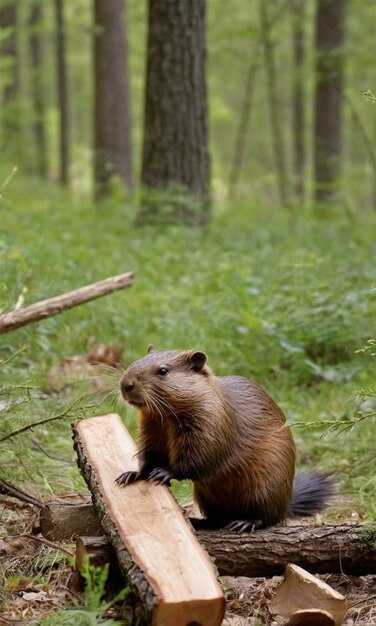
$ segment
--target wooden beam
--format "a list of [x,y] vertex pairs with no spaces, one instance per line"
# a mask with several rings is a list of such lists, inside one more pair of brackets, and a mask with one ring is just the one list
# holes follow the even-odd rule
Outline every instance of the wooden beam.
[[123,274],[111,277],[60,295],[41,301],[35,303],[23,308],[8,312],[0,316],[0,334],[6,333],[28,324],[34,322],[56,315],[67,309],[71,308],[121,289],[132,285],[134,279],[134,275],[131,271]]
[[225,604],[223,593],[217,579],[214,566],[194,535],[176,502],[167,488],[142,481],[121,489],[114,481],[122,471],[137,469],[136,446],[118,415],[111,414],[76,422],[73,426],[74,437],[79,466],[93,496],[93,502],[105,531],[111,539],[122,573],[134,589],[143,606],[143,623],[155,626],[173,626],[191,624],[199,624],[203,626],[218,626],[223,619]]

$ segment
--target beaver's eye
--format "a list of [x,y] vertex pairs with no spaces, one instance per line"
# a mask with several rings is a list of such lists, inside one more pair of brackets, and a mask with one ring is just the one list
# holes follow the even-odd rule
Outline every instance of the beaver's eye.
[[159,367],[158,374],[161,376],[166,376],[168,373],[168,369],[165,367],[161,367],[160,369]]

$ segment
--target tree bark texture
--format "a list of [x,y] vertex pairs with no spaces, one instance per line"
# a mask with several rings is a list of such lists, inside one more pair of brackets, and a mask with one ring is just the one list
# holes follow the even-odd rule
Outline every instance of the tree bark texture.
[[31,83],[33,106],[33,125],[36,148],[36,168],[37,172],[41,177],[45,178],[47,174],[47,163],[46,140],[44,121],[45,114],[44,107],[43,70],[42,30],[43,24],[43,9],[41,1],[37,1],[32,5],[29,20],[29,41],[31,72]]
[[0,8],[0,30],[7,29],[9,33],[3,41],[2,39],[0,52],[2,57],[7,57],[7,62],[10,66],[10,78],[6,83],[3,89],[2,99],[4,104],[14,100],[17,96],[19,83],[18,68],[17,32],[17,7],[15,2],[6,1],[2,1]]
[[111,539],[122,574],[131,585],[143,605],[142,625],[151,623],[155,626],[199,625],[204,626],[219,626],[222,622],[225,605],[223,592],[218,582],[214,566],[190,529],[177,504],[166,487],[141,481],[129,485],[123,489],[116,484],[115,480],[121,470],[137,470],[136,446],[118,415],[112,414],[74,422],[72,427],[79,466],[93,496],[93,503],[106,533]]
[[[210,161],[208,149],[208,122],[206,72],[206,43],[205,39],[206,19],[206,0],[197,0],[190,2],[183,0],[149,0],[149,19],[144,139],[142,167],[142,182],[146,189],[157,190],[175,195],[176,201],[171,204],[171,217],[198,224],[207,221],[209,214],[209,195]],[[153,217],[152,213],[162,208],[157,204],[145,202],[145,219]]]
[[304,181],[305,163],[305,116],[304,75],[305,43],[304,23],[305,15],[305,4],[304,0],[292,0],[293,40],[294,73],[293,82],[293,157],[294,181],[294,189],[296,197],[300,201],[304,201],[305,191]]
[[95,22],[94,41],[94,90],[95,94],[94,111],[94,174],[95,196],[98,200],[108,192],[109,182],[113,175],[118,175],[130,190],[133,186],[130,103],[128,69],[128,48],[125,24],[125,13],[126,9],[125,0],[94,0],[94,18]]
[[112,292],[132,285],[134,277],[133,273],[130,272],[108,278],[64,294],[34,303],[24,308],[6,313],[0,316],[0,334],[9,332],[23,326],[58,314],[65,310],[79,305],[108,294]]
[[363,525],[335,525],[274,527],[248,534],[239,534],[227,531],[198,531],[198,539],[213,559],[220,574],[236,576],[266,576],[282,574],[288,563],[294,563],[312,573],[339,573],[359,575],[376,574],[376,524],[365,524]]
[[345,0],[317,0],[317,8],[315,30],[316,64],[316,87],[314,107],[314,164],[315,200],[320,203],[329,201],[335,192],[336,183],[339,175],[342,153],[342,118],[344,47],[345,35],[344,31],[345,11]]
[[65,53],[66,42],[64,12],[64,0],[55,0],[56,32],[56,52],[57,74],[57,88],[59,115],[60,163],[60,171],[59,175],[60,183],[64,186],[68,184],[69,152],[69,122],[68,99],[68,86],[66,66],[66,51]]
[[271,37],[271,23],[268,8],[268,3],[263,0],[259,0],[259,6],[261,26],[262,45],[264,52],[265,66],[267,85],[267,96],[269,105],[272,136],[271,138],[273,149],[277,177],[280,202],[283,207],[288,206],[290,201],[288,175],[286,163],[286,153],[285,149],[281,116],[281,106],[278,95],[277,70],[275,60],[273,43]]
[[[237,533],[224,530],[204,531],[197,531],[197,538],[214,561],[220,575],[255,577],[279,575],[283,573],[288,563],[293,563],[312,573],[342,573],[346,575],[364,575],[376,573],[376,524],[350,525],[332,525],[326,524],[319,526],[315,525],[305,526],[274,527],[249,533]],[[115,557],[110,540],[108,540],[106,561],[111,562]],[[70,531],[61,537],[65,538],[73,535]],[[101,554],[105,549],[105,544],[101,542]]]

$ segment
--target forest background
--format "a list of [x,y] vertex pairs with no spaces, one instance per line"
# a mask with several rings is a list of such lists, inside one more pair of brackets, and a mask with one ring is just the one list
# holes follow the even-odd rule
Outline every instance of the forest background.
[[[206,350],[215,373],[245,375],[263,384],[285,411],[297,442],[299,466],[315,466],[336,474],[343,499],[330,516],[375,519],[375,453],[374,322],[376,170],[375,42],[376,4],[367,0],[273,0],[149,1],[149,7],[179,8],[170,20],[154,11],[153,33],[166,41],[166,23],[173,29],[179,12],[188,31],[196,18],[195,37],[180,38],[185,53],[180,60],[175,47],[156,46],[165,57],[164,75],[147,74],[147,68],[164,66],[148,36],[148,3],[138,0],[67,0],[3,1],[0,8],[1,92],[0,310],[4,313],[14,308],[21,295],[24,305],[127,270],[136,272],[134,287],[3,336],[0,345],[1,373],[0,476],[34,493],[75,491],[83,487],[72,453],[70,423],[73,418],[118,410],[134,432],[137,417],[118,400],[118,371],[107,375],[106,390],[94,391],[87,369],[75,368],[73,356],[85,359],[93,344],[121,346],[124,365],[144,354],[150,342],[158,349],[191,348]],[[169,92],[185,97],[179,81],[185,67],[194,67],[201,87],[197,107],[182,107],[189,130],[200,120],[199,146],[182,142],[184,156],[175,156],[180,144],[170,130],[181,110],[168,99]],[[162,136],[170,141],[158,154],[158,136],[143,106],[148,97],[164,110]],[[115,143],[122,135],[124,143],[103,160],[101,138],[107,133]],[[95,46],[100,33],[110,32],[107,53]],[[122,97],[104,85],[124,79]],[[159,161],[152,173],[146,156],[157,151]],[[192,169],[188,183],[175,164]],[[29,430],[31,423],[60,418]],[[196,16],[188,15],[193,5],[200,8]],[[170,166],[162,160],[170,154]]]

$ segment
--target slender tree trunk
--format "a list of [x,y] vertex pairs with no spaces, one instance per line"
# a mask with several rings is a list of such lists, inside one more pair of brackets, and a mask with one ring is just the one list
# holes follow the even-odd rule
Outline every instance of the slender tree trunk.
[[17,41],[17,6],[15,2],[2,0],[0,7],[0,31],[8,29],[8,33],[5,38],[1,37],[0,52],[2,57],[7,57],[10,68],[9,77],[3,89],[2,98],[3,104],[16,100],[19,84],[18,58]]
[[288,176],[286,164],[286,153],[284,144],[282,124],[280,110],[280,104],[278,95],[277,72],[275,61],[273,45],[270,35],[270,22],[267,2],[264,0],[259,0],[259,6],[261,26],[262,46],[263,44],[267,84],[268,96],[271,122],[273,150],[278,181],[278,188],[281,206],[288,206],[290,202]]
[[316,88],[314,108],[314,155],[315,199],[318,203],[329,202],[336,190],[336,183],[339,175],[342,155],[342,119],[344,39],[345,0],[317,0],[317,9],[315,29],[316,61]]
[[19,163],[19,152],[21,129],[18,92],[19,92],[19,60],[17,34],[18,11],[15,2],[8,0],[0,0],[0,52],[2,63],[2,79],[1,81],[4,86],[1,90],[1,145],[2,157],[6,154],[15,163]]
[[[208,148],[208,121],[206,76],[205,72],[206,58],[206,0],[149,0],[149,21],[144,138],[142,168],[142,183],[146,189],[161,191],[162,201],[158,193],[153,195],[158,201],[151,203],[151,193],[146,194],[140,220],[145,221],[160,216],[200,224],[209,219],[209,194],[210,162]],[[171,213],[162,215],[163,207]]]
[[244,162],[247,137],[250,123],[251,113],[254,93],[255,81],[258,67],[258,63],[253,57],[250,62],[245,84],[243,101],[240,114],[238,128],[237,132],[232,163],[230,172],[229,187],[229,195],[232,196],[237,185]]
[[299,201],[304,201],[305,193],[304,177],[305,167],[305,139],[304,74],[305,44],[304,28],[305,12],[305,7],[304,0],[292,0],[291,6],[293,13],[293,46],[294,68],[293,97],[293,146],[294,188],[296,196]]
[[36,166],[37,172],[41,177],[45,178],[47,174],[47,164],[46,141],[44,122],[45,113],[44,109],[43,70],[43,59],[41,29],[43,22],[43,10],[41,0],[37,0],[32,4],[29,20],[30,31],[29,40],[30,57],[33,107],[33,126],[37,153]]
[[69,149],[69,131],[68,108],[68,92],[66,64],[65,42],[66,44],[64,17],[64,0],[55,0],[56,27],[57,75],[58,106],[60,115],[59,127],[60,139],[60,173],[59,177],[62,185],[68,185]]
[[129,189],[133,188],[133,176],[131,146],[131,128],[129,86],[127,57],[128,49],[125,25],[125,0],[94,0],[94,16],[95,24],[94,47],[94,64],[95,100],[94,123],[94,172],[95,194],[97,199],[107,194],[110,178],[115,174],[121,178]]

